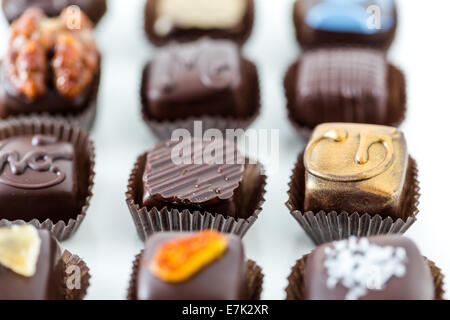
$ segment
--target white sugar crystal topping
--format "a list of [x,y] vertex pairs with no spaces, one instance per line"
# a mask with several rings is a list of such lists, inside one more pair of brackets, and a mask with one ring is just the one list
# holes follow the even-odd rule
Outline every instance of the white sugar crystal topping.
[[406,267],[407,257],[405,249],[401,247],[385,246],[380,246],[369,242],[367,238],[358,239],[354,236],[346,240],[335,242],[333,247],[329,247],[325,249],[325,257],[324,265],[328,275],[327,286],[329,289],[333,289],[339,284],[348,289],[345,300],[357,300],[366,295],[369,290],[382,290],[390,279],[395,276],[400,278],[404,276],[406,272]]

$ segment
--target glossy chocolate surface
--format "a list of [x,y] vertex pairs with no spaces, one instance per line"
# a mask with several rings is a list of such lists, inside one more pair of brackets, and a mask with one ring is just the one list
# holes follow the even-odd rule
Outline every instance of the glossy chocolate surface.
[[52,300],[63,299],[63,293],[62,289],[63,279],[63,265],[61,259],[61,251],[58,243],[48,230],[38,230],[39,236],[41,240],[40,254],[37,262],[36,271],[34,275],[30,277],[25,277],[14,272],[0,265],[0,300]]
[[395,0],[380,1],[382,0],[351,0],[347,1],[331,0],[297,0],[294,6],[294,21],[298,40],[302,46],[309,48],[327,45],[346,44],[354,44],[381,49],[387,49],[393,41],[397,25],[397,14]]
[[29,221],[35,218],[41,221],[49,219],[55,222],[62,220],[66,222],[77,215],[77,195],[78,189],[76,170],[76,158],[73,144],[57,141],[56,137],[41,135],[24,135],[0,141],[0,196],[1,218],[12,221],[20,219]]
[[188,2],[183,0],[147,0],[145,11],[145,30],[150,41],[159,46],[164,45],[172,41],[183,42],[191,42],[205,36],[216,39],[228,39],[240,44],[244,43],[250,35],[253,27],[254,13],[254,0],[197,0]]
[[175,283],[171,283],[163,281],[156,277],[150,270],[150,263],[159,245],[169,240],[176,239],[177,237],[190,235],[190,233],[182,232],[168,232],[164,233],[158,233],[152,236],[147,240],[145,249],[142,256],[137,281],[137,300],[236,300],[245,298],[245,265],[243,248],[241,240],[236,235],[226,235],[228,242],[228,246],[223,256],[209,264],[189,279],[183,282]]
[[255,113],[258,107],[256,94],[258,83],[256,71],[254,65],[243,59],[236,44],[230,41],[202,39],[193,43],[185,44],[173,44],[159,50],[144,74],[144,94],[143,98],[149,118],[157,120],[172,120],[205,116],[218,116],[240,118],[247,117]]
[[79,6],[81,10],[85,12],[94,23],[100,22],[99,21],[105,13],[107,7],[106,0],[31,0],[4,0],[2,3],[2,8],[7,19],[10,23],[17,18],[27,9],[31,7],[38,7],[44,10],[47,16],[57,16],[65,8],[71,5],[75,5]]
[[306,52],[301,56],[296,75],[295,96],[292,113],[294,119],[303,125],[313,128],[317,124],[325,122],[352,122],[382,124],[387,124],[393,106],[389,104],[388,74],[389,68],[383,53],[369,49],[319,49]]
[[316,212],[346,211],[350,214],[354,212],[374,214],[391,217],[395,220],[402,217],[402,210],[405,180],[408,163],[408,156],[406,142],[402,132],[392,127],[372,125],[340,123],[328,123],[317,126],[304,153],[305,177],[305,191],[304,210]]
[[51,86],[44,95],[34,99],[30,99],[19,93],[8,80],[4,69],[0,62],[0,118],[7,118],[13,116],[46,113],[56,115],[74,115],[83,112],[89,105],[93,101],[97,100],[97,93],[99,82],[99,74],[97,74],[92,84],[77,96],[74,98],[68,98],[61,95],[55,87]]
[[[239,189],[244,178],[245,172],[244,160],[234,145],[227,143],[222,145],[222,141],[212,142],[193,139],[194,140],[181,142],[175,141],[162,142],[148,153],[143,179],[144,190],[143,203],[147,208],[156,207],[160,210],[164,207],[180,209],[187,209],[205,211],[237,217],[239,213]],[[208,161],[207,157],[213,150],[218,150],[217,154],[213,155]],[[186,150],[182,157],[178,158],[179,153],[182,149]]]
[[[324,263],[335,263],[327,257],[333,253],[336,243],[324,244],[313,251],[308,257],[306,270],[304,275],[305,279],[305,289],[306,299],[313,300],[343,300],[352,296],[362,300],[427,300],[434,299],[434,287],[429,267],[416,246],[412,241],[405,237],[388,235],[368,238],[370,244],[375,246],[358,252],[358,256],[347,256],[346,261],[349,269],[354,270],[346,275],[349,281],[357,280],[350,285],[343,285],[342,279],[338,281],[335,287],[331,286],[330,272],[335,275],[341,273],[335,269],[328,270]],[[361,279],[366,279],[367,283],[363,282],[363,291],[358,290],[357,283],[361,284]],[[393,255],[390,259],[384,260],[380,257],[386,257]],[[377,250],[388,250],[383,252]],[[392,263],[393,259],[397,261]]]

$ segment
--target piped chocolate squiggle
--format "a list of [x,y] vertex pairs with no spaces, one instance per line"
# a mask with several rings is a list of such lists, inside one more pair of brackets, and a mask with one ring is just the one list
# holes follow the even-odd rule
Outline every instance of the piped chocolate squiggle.
[[[8,140],[0,144],[0,183],[14,187],[24,189],[37,189],[50,187],[58,184],[65,180],[65,174],[53,163],[58,160],[73,160],[73,152],[66,150],[58,150],[54,151],[41,148],[35,149],[28,152],[21,158],[19,151],[3,151],[4,147],[10,142]],[[55,178],[46,182],[34,183],[21,183],[14,181],[10,181],[4,177],[5,168],[8,164],[12,174],[17,176],[25,173],[29,169],[39,172],[50,172],[55,174]],[[57,139],[55,137],[39,135],[32,136],[31,143],[32,147],[43,147],[57,143]]]

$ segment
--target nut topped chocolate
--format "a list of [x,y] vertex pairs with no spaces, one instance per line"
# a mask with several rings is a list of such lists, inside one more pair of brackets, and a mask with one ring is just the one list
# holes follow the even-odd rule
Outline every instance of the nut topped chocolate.
[[5,118],[16,115],[38,113],[61,114],[76,114],[85,110],[96,97],[99,78],[100,56],[92,32],[92,22],[82,13],[78,28],[72,28],[72,17],[69,9],[64,10],[58,17],[48,18],[39,8],[32,8],[25,11],[23,15],[11,25],[10,37],[7,52],[0,69],[1,80],[0,99],[0,117]]
[[395,0],[350,0],[346,1],[334,0],[297,0],[294,6],[294,21],[298,40],[301,45],[308,48],[327,45],[344,44],[355,44],[359,46],[366,46],[378,49],[387,49],[393,41],[397,25],[397,13]]
[[162,45],[172,40],[181,41],[192,41],[204,36],[231,39],[242,44],[247,39],[251,31],[253,25],[254,7],[253,0],[148,0],[146,5],[145,22],[145,29],[150,40],[157,45]]
[[151,119],[161,121],[168,121],[193,117],[214,116],[241,118],[249,117],[256,113],[259,106],[257,73],[254,65],[242,57],[236,44],[230,41],[202,39],[195,42],[186,44],[172,44],[159,50],[144,72],[143,79],[143,93],[144,113]]
[[316,212],[323,210],[327,212],[336,211],[367,213],[374,215],[388,216],[403,219],[403,202],[405,195],[405,180],[409,159],[405,139],[402,132],[395,128],[385,126],[343,123],[327,123],[319,126],[315,129],[304,154],[305,178],[305,187],[304,210]]
[[[223,140],[209,141],[198,139],[187,139],[183,141],[169,141],[161,143],[147,153],[147,159],[143,179],[143,205],[149,208],[155,207],[159,209],[168,208],[198,210],[202,212],[218,213],[226,216],[239,217],[245,216],[242,205],[244,201],[242,197],[243,188],[251,188],[253,183],[257,183],[260,178],[260,171],[257,165],[246,164],[245,158],[241,156],[234,144]],[[257,188],[257,184],[252,187]]]
[[78,14],[77,10],[81,9],[94,23],[97,23],[105,13],[107,7],[106,0],[19,0],[2,0],[2,7],[7,20],[11,23],[22,15],[23,12],[32,7],[36,7],[42,9],[46,15],[51,17],[58,16],[66,7],[73,6],[74,14]]
[[360,48],[348,48],[330,49],[324,48],[304,52],[298,62],[291,66],[285,80],[286,92],[290,117],[297,125],[311,129],[320,123],[329,122],[350,122],[395,125],[399,124],[403,118],[406,106],[405,80],[402,72],[388,63],[384,54],[376,50]]
[[308,256],[304,275],[305,289],[305,298],[310,300],[435,300],[434,285],[429,267],[414,243],[405,237],[389,235],[365,238],[359,238],[353,237],[346,240],[324,244],[317,248]]
[[74,147],[71,143],[59,141],[56,137],[45,135],[22,135],[0,141],[0,203],[1,213],[0,218],[12,221],[21,219],[27,221],[34,219],[42,221],[49,219],[56,222],[60,220],[66,221],[77,216],[78,204],[77,162]]
[[38,230],[30,225],[25,225],[21,226],[13,226],[10,228],[0,228],[0,300],[52,300],[64,298],[63,286],[63,264],[61,260],[61,251],[58,243],[54,237],[46,230]]
[[233,300],[244,299],[246,295],[246,283],[244,254],[241,240],[236,235],[227,235],[211,230],[205,230],[197,233],[177,232],[155,234],[148,239],[140,261],[137,279],[136,294],[138,300]]

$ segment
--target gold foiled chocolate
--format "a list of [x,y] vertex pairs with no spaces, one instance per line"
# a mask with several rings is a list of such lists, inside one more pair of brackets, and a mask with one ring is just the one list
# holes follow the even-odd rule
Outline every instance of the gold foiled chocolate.
[[406,144],[403,134],[395,128],[386,126],[346,123],[328,123],[317,126],[304,153],[305,177],[305,191],[304,210],[316,212],[323,210],[327,212],[334,211],[340,212],[345,211],[349,213],[357,212],[361,213],[378,214],[395,218],[400,217],[401,211],[401,204],[408,162],[408,157]]

